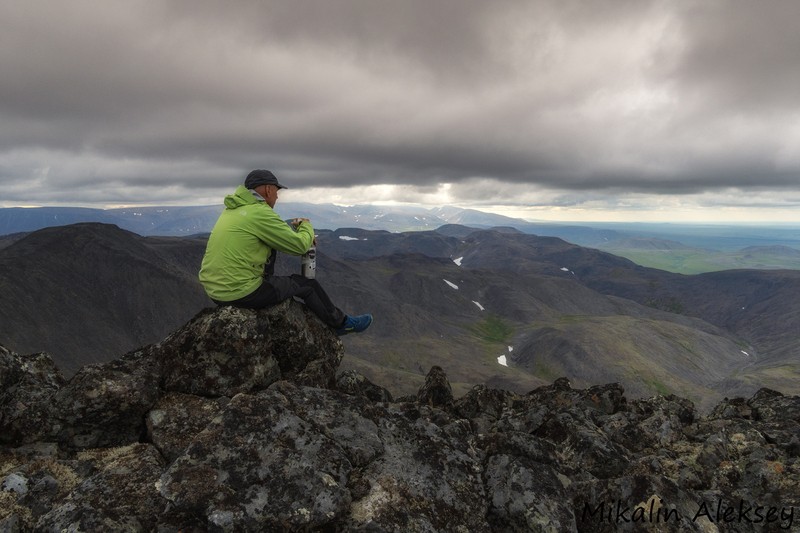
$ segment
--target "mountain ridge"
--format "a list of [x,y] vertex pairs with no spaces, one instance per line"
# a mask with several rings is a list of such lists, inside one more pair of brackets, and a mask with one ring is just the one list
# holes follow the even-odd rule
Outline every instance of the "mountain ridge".
[[12,304],[0,307],[0,336],[3,342],[29,350],[71,355],[61,361],[68,373],[76,372],[83,364],[105,360],[157,339],[187,319],[199,308],[210,303],[190,271],[203,255],[204,241],[180,240],[178,254],[169,251],[170,238],[145,238],[112,225],[89,223],[82,223],[63,227],[47,228],[30,234],[0,251],[0,293],[4,301]]
[[[452,206],[428,208],[410,205],[391,206],[316,204],[301,202],[280,202],[275,209],[283,218],[308,217],[314,221],[315,229],[355,228],[396,232],[429,231],[452,224],[466,225],[476,229],[499,229],[560,238],[577,245],[604,250],[649,267],[688,274],[739,268],[766,269],[800,269],[800,228],[788,226],[734,226],[693,224],[612,223],[594,222],[576,223],[534,222],[492,213]],[[50,226],[81,222],[111,223],[144,236],[188,236],[209,234],[223,206],[173,206],[100,209],[57,207],[23,208],[0,208],[0,249],[14,240],[3,234],[24,233]]]

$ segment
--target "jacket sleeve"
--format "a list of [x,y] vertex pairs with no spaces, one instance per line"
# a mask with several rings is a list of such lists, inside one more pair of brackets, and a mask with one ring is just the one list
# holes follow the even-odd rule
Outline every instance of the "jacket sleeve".
[[270,247],[284,253],[297,256],[305,253],[312,245],[314,237],[313,226],[308,222],[301,223],[296,232],[269,207],[265,205],[263,209],[258,209],[254,230],[256,236]]

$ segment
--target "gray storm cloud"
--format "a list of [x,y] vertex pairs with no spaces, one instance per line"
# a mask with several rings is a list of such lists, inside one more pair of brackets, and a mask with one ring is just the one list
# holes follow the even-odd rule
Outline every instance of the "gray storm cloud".
[[7,203],[148,203],[180,199],[186,186],[210,192],[226,189],[248,169],[267,166],[291,178],[295,188],[391,184],[426,186],[450,182],[454,197],[472,198],[475,183],[492,183],[491,202],[513,201],[524,188],[560,189],[570,198],[622,191],[669,194],[732,190],[786,191],[797,187],[800,164],[800,110],[795,93],[800,79],[800,34],[793,28],[800,15],[799,3],[627,1],[389,1],[53,2],[0,2],[0,201]]

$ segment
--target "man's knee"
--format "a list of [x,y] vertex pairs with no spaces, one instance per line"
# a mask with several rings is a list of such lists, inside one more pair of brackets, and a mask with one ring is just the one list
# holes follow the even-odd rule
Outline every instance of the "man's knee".
[[322,288],[321,284],[317,280],[313,278],[307,278],[301,275],[297,274],[292,274],[291,278],[298,286],[303,287],[307,287],[311,288],[316,291]]

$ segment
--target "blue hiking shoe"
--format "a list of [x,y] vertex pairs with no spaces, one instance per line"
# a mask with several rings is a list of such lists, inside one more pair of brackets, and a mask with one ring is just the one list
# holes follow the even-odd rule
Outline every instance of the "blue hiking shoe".
[[373,320],[372,314],[365,314],[363,315],[354,316],[346,315],[344,323],[340,328],[336,330],[336,334],[340,336],[351,333],[357,333],[362,332],[368,328]]

